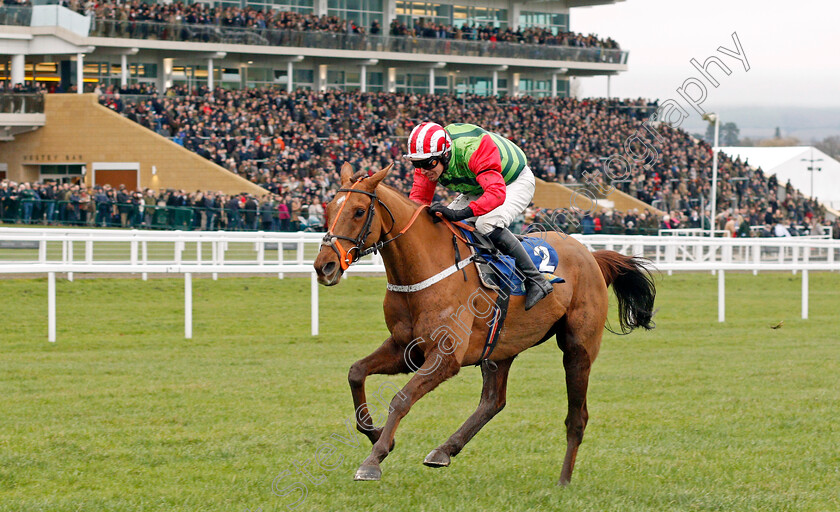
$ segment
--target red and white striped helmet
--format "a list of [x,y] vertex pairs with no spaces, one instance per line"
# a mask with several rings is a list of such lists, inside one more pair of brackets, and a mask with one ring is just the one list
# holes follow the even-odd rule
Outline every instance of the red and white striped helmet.
[[415,160],[420,160],[443,155],[451,150],[451,140],[449,135],[441,125],[433,122],[424,122],[414,128],[411,133],[408,140],[408,152],[405,156],[410,159]]

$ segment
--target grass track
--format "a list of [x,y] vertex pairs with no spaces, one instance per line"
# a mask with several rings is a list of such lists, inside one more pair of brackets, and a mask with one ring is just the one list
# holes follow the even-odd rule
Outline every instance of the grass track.
[[[353,412],[346,380],[348,365],[377,347],[386,335],[381,309],[384,280],[356,277],[321,293],[321,337],[309,338],[309,279],[234,278],[194,280],[194,341],[183,341],[183,280],[88,279],[58,283],[58,344],[46,344],[46,280],[1,280],[0,307],[5,313],[0,338],[0,511],[151,510],[217,511],[282,510],[300,494],[273,495],[271,481],[285,470],[293,473],[278,483],[277,491],[300,479],[309,493],[297,510],[331,510],[840,511],[840,274],[811,273],[811,320],[799,320],[800,278],[781,274],[727,275],[727,324],[716,323],[716,278],[706,274],[661,277],[656,331],[621,337],[608,334],[594,367],[589,396],[590,422],[570,488],[555,488],[565,447],[565,398],[561,354],[551,341],[521,355],[511,371],[507,408],[480,432],[448,469],[434,471],[419,464],[428,452],[446,439],[476,407],[480,388],[479,370],[470,367],[416,405],[399,427],[396,451],[384,462],[382,483],[354,483],[351,475],[370,450],[366,442],[352,448],[334,440],[337,469],[328,472],[310,467],[317,485],[294,472],[294,464],[311,460],[332,434],[347,436],[344,422]],[[371,377],[370,392],[387,379]],[[782,320],[785,326],[775,331],[768,326]]]

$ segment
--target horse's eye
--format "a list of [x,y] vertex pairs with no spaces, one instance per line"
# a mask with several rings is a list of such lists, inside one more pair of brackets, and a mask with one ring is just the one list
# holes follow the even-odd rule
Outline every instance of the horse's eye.
[[358,208],[355,212],[355,216],[356,218],[360,218],[365,215],[365,210],[362,208]]

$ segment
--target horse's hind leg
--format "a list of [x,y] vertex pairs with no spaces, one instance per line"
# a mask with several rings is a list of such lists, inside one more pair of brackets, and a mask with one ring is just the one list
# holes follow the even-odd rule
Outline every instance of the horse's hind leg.
[[487,423],[504,408],[506,401],[506,390],[508,374],[514,357],[497,363],[485,361],[481,364],[483,387],[480,402],[476,410],[465,422],[447,441],[427,455],[423,463],[431,467],[445,467],[450,465],[450,457],[457,455],[463,448],[478,432]]
[[[409,369],[405,362],[401,348],[395,343],[393,337],[389,337],[384,343],[368,356],[354,363],[350,368],[348,379],[353,398],[356,420],[356,428],[370,439],[371,443],[375,443],[379,439],[382,429],[375,427],[368,407],[365,389],[365,381],[367,376],[373,374],[382,374],[391,375],[399,373],[407,373]],[[381,398],[381,391],[377,390],[376,397],[382,404],[387,404],[387,399]],[[400,391],[396,386],[391,385],[395,391]]]
[[565,370],[568,401],[568,414],[565,422],[567,430],[567,448],[558,485],[566,485],[570,482],[578,449],[582,441],[588,418],[588,414],[586,398],[590,371],[592,360],[584,345],[580,344],[568,331],[563,339],[564,334],[558,334],[558,344],[564,352],[563,361]]

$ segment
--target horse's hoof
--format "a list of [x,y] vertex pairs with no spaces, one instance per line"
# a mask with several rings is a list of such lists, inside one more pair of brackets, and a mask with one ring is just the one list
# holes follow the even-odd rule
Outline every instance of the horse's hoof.
[[448,467],[451,462],[450,456],[441,450],[439,449],[435,449],[427,455],[423,462],[424,465],[435,468],[442,467]]
[[354,479],[356,481],[379,481],[381,478],[381,470],[379,466],[367,465],[360,466],[355,474]]
[[555,484],[559,487],[568,487],[570,483],[570,480],[562,478]]

